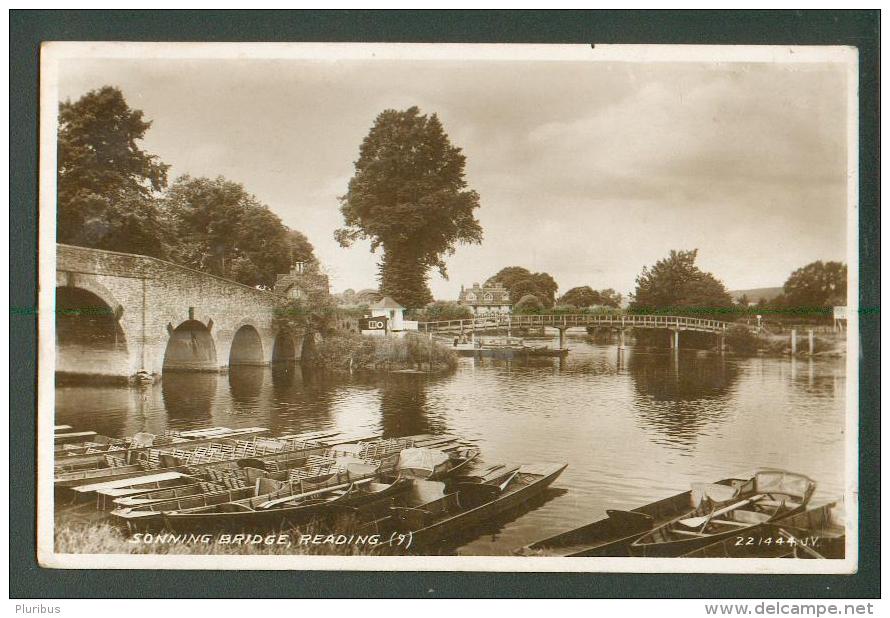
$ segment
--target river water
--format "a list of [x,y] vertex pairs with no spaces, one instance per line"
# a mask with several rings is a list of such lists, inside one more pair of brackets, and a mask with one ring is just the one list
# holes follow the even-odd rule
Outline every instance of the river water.
[[796,359],[764,357],[742,358],[685,350],[677,352],[629,347],[620,356],[615,345],[597,344],[587,337],[568,335],[569,355],[564,359],[503,360],[463,358],[456,372],[445,376],[403,375],[369,378],[321,375],[298,368],[241,367],[224,374],[166,374],[160,384],[142,388],[119,386],[58,386],[55,422],[114,436],[221,425],[233,427],[265,426],[277,433],[335,429],[397,436],[422,433],[454,433],[480,446],[486,462],[567,462],[569,466],[548,493],[519,512],[489,523],[443,551],[469,555],[499,555],[532,541],[602,517],[607,508],[626,509],[688,489],[691,482],[748,475],[759,467],[778,467],[806,474],[818,482],[816,499],[842,495],[844,473],[845,361],[837,358]]

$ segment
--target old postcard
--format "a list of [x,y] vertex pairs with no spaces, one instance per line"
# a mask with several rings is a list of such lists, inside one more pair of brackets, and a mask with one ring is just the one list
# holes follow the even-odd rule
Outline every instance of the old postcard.
[[857,224],[857,53],[844,47],[86,43],[45,43],[41,60],[38,557],[46,567],[97,568],[852,573],[857,569]]

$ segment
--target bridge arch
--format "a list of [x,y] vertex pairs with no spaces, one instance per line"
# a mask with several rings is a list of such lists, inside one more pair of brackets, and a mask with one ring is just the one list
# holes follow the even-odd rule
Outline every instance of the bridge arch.
[[185,321],[171,331],[165,350],[162,371],[217,371],[218,369],[215,343],[208,327],[200,321],[191,319]]
[[92,290],[85,286],[63,285],[56,287],[56,371],[61,374],[96,375],[106,374],[109,364],[127,366],[129,358],[126,333],[120,322],[121,308],[107,291],[101,297],[102,290]]
[[244,324],[236,331],[231,344],[229,356],[229,366],[246,365],[260,365],[264,364],[264,354],[262,342],[259,332],[252,324]]
[[293,362],[300,358],[294,334],[286,330],[277,333],[274,341],[272,355],[272,362]]

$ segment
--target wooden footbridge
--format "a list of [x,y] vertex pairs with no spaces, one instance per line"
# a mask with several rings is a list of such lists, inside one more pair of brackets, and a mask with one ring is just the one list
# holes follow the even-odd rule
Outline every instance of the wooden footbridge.
[[610,314],[563,314],[541,315],[520,315],[502,314],[476,317],[472,319],[426,322],[418,323],[418,331],[435,334],[465,334],[495,330],[550,327],[559,329],[560,347],[564,345],[564,334],[567,329],[576,327],[591,328],[607,328],[619,331],[623,342],[624,330],[632,328],[673,330],[674,335],[671,339],[672,347],[679,347],[679,332],[690,331],[710,333],[721,337],[721,343],[726,330],[726,323],[721,321],[691,317],[654,315]]

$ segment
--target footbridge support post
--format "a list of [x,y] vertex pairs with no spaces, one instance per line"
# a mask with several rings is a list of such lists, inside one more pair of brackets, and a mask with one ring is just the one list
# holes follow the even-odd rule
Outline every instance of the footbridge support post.
[[670,337],[670,345],[671,349],[677,350],[679,347],[679,329],[672,329],[669,333]]
[[565,333],[569,326],[558,325],[560,326],[556,326],[559,334],[559,349],[565,348]]

